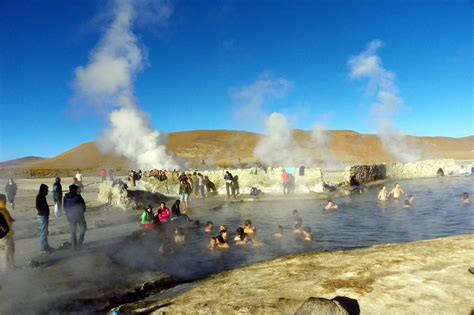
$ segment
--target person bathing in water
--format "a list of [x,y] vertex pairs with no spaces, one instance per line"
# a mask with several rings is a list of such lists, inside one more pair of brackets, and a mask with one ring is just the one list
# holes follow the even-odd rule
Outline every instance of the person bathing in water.
[[221,225],[219,229],[220,231],[220,235],[226,242],[228,239],[228,232],[227,227],[226,225],[222,225],[222,227]]
[[207,221],[205,225],[205,230],[204,228],[205,233],[208,233],[209,234],[213,232],[213,222],[211,221]]
[[339,208],[339,207],[336,203],[331,200],[328,200],[327,204],[324,209],[327,210],[334,210]]
[[396,183],[394,188],[390,191],[389,195],[392,195],[394,199],[399,199],[401,195],[407,195],[403,190],[399,184],[400,183]]
[[465,204],[469,204],[470,202],[470,198],[468,193],[466,192],[464,192],[463,195],[463,203]]
[[294,234],[301,234],[305,231],[304,230],[302,226],[301,223],[296,223],[294,227]]
[[307,226],[305,228],[304,226],[303,233],[304,241],[311,241],[313,240],[311,228]]
[[247,235],[251,235],[255,233],[256,231],[256,229],[252,224],[250,220],[245,220],[244,225],[244,231]]
[[221,235],[217,235],[219,236],[213,237],[210,240],[209,248],[212,250],[216,248],[221,249],[227,249],[231,247],[229,245]]
[[389,200],[388,199],[388,195],[389,195],[388,193],[385,185],[382,185],[379,191],[378,196],[378,200],[383,201]]
[[183,228],[179,227],[178,226],[175,230],[175,243],[180,244],[185,242],[185,237]]
[[409,200],[407,200],[409,199],[405,200],[403,207],[404,208],[410,208],[411,206],[411,204]]
[[238,227],[236,230],[236,235],[234,239],[235,243],[238,245],[245,245],[249,240],[246,233],[245,233],[243,228],[242,227]]
[[278,226],[275,234],[274,235],[275,238],[279,239],[283,238],[284,234],[284,230],[282,226]]

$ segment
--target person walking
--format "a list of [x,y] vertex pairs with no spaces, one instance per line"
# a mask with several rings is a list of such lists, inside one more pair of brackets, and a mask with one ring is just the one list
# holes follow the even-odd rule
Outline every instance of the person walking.
[[8,181],[8,182],[5,187],[5,191],[7,195],[8,204],[9,202],[12,209],[13,211],[14,209],[15,203],[14,203],[17,191],[17,186],[12,177]]
[[40,251],[43,253],[50,252],[54,251],[52,247],[49,246],[48,239],[48,234],[49,220],[50,210],[46,198],[48,194],[49,187],[45,184],[41,184],[38,193],[36,197],[36,201],[37,219],[40,225],[39,243],[40,247]]
[[[65,194],[63,202],[64,208],[65,213],[70,225],[71,241],[71,245],[74,250],[82,246],[87,226],[85,219],[85,215],[86,207],[84,199],[77,192],[78,187],[75,185],[69,185],[69,192]],[[77,239],[76,231],[79,226],[79,239]]]
[[59,216],[62,210],[62,204],[63,194],[62,190],[61,179],[58,177],[56,177],[55,182],[53,185],[53,200],[55,204],[55,215],[58,216]]
[[13,223],[15,221],[11,216],[9,212],[6,207],[7,199],[4,194],[0,194],[0,244],[3,244],[5,252],[5,267],[11,269],[15,269],[14,257],[15,249],[15,245],[13,237],[14,236]]

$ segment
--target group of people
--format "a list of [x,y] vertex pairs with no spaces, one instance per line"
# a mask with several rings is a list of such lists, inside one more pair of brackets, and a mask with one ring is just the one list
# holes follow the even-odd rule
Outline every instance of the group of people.
[[148,205],[145,209],[140,218],[140,223],[143,225],[144,229],[148,231],[153,230],[160,224],[164,223],[175,218],[183,217],[188,218],[181,213],[180,206],[181,203],[180,200],[176,200],[172,206],[171,210],[167,207],[165,202],[161,202],[158,211],[154,213],[152,206]]
[[233,175],[228,171],[226,171],[224,177],[225,184],[227,197],[229,198],[232,196],[240,195],[240,188],[238,175]]
[[407,208],[412,206],[414,200],[414,196],[413,195],[409,195],[405,192],[404,192],[399,183],[396,183],[393,189],[389,192],[388,191],[386,186],[384,185],[381,186],[378,195],[378,200],[382,201],[386,201],[391,197],[395,199],[399,199],[403,196],[408,196],[408,197],[405,201],[403,207]]

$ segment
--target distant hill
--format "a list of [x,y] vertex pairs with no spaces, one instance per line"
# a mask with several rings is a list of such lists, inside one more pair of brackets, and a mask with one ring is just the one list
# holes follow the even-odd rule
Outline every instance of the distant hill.
[[[207,166],[220,166],[224,167],[246,163],[255,163],[257,159],[253,158],[253,151],[261,136],[255,133],[241,131],[221,130],[200,130],[196,131],[177,132],[168,134],[168,142],[167,147],[170,154],[185,159],[194,167],[202,167],[203,163]],[[103,167],[110,168],[126,168],[131,165],[125,158],[110,154],[102,153],[93,142],[82,144],[71,150],[49,159],[43,159],[37,158],[18,165],[12,164],[7,167],[18,167],[34,169],[98,169]],[[328,132],[330,139],[329,147],[332,155],[342,163],[363,163],[386,162],[394,161],[393,157],[384,150],[379,138],[375,135],[361,134],[353,131],[340,130]],[[462,138],[432,137],[414,137],[409,136],[408,140],[424,151],[426,158],[474,159],[474,136]],[[297,130],[294,132],[295,140],[302,146],[306,146],[310,143],[311,135],[308,131]],[[316,148],[311,154],[317,159],[321,159],[321,151]]]
[[36,162],[40,161],[45,160],[45,158],[33,156],[27,156],[29,157],[25,157],[17,159],[10,160],[2,162],[0,162],[0,168],[20,167],[22,167],[25,165]]

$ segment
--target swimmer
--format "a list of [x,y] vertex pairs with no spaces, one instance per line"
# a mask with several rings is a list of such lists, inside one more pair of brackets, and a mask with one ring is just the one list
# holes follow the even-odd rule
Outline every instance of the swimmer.
[[244,232],[249,235],[254,234],[256,232],[256,228],[252,226],[252,224],[250,220],[245,220],[244,225]]
[[378,196],[378,200],[385,201],[388,199],[388,195],[387,190],[385,185],[382,185],[379,191]]
[[217,248],[218,244],[217,241],[217,237],[211,237],[210,240],[209,247],[208,245],[209,249],[213,250],[213,249]]
[[303,231],[304,241],[311,241],[313,240],[311,232],[311,228],[307,226],[305,227],[304,227]]
[[207,221],[205,225],[205,233],[212,233],[213,231],[213,222],[211,221]]
[[409,201],[410,205],[414,205],[413,204],[415,200],[415,197],[413,195],[409,195],[408,199],[408,203]]
[[242,245],[246,244],[248,240],[247,235],[242,227],[238,227],[240,228],[237,228],[236,233],[237,234],[234,239],[235,243],[238,245]]
[[409,200],[405,200],[403,207],[404,208],[410,208],[411,206],[410,201]]
[[293,215],[295,222],[299,219],[301,219],[299,215],[298,210],[294,209],[296,210],[293,210]]
[[296,234],[301,234],[305,231],[304,230],[301,224],[300,223],[296,223],[294,229],[293,233],[294,232]]
[[398,182],[396,183],[394,188],[393,188],[389,194],[393,196],[393,198],[397,199],[400,198],[401,195],[407,195],[402,189]]
[[278,227],[275,234],[274,235],[275,238],[279,238],[277,239],[283,238],[284,230],[282,226],[278,226]]
[[175,230],[175,243],[181,243],[185,242],[185,237],[183,229],[181,227],[177,227]]
[[338,205],[334,202],[332,200],[328,200],[327,204],[324,209],[327,210],[329,210],[338,209]]
[[463,195],[463,203],[466,204],[470,203],[470,198],[468,193],[466,192],[464,192]]
[[229,244],[227,242],[223,237],[222,235],[218,235],[216,238],[217,246],[220,249],[226,249],[230,248]]
[[226,225],[222,225],[221,227],[220,225],[220,235],[226,242],[228,239],[228,231]]

